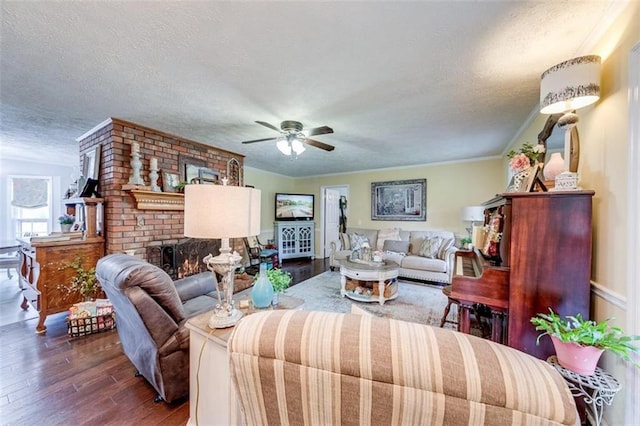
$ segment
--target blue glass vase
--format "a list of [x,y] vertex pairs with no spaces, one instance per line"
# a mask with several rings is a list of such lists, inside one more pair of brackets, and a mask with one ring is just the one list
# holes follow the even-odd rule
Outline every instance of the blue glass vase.
[[267,264],[261,262],[259,276],[251,291],[251,295],[254,307],[260,309],[269,307],[272,301],[274,292],[272,285],[267,276]]

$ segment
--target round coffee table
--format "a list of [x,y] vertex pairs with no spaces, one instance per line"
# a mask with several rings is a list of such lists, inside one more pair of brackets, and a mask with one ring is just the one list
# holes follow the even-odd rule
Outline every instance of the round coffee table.
[[[374,262],[352,261],[348,259],[341,261],[340,271],[341,277],[341,295],[360,302],[373,302],[378,301],[380,305],[384,304],[386,300],[392,300],[398,297],[398,288],[397,279],[399,271],[399,265],[392,261]],[[359,283],[355,285],[351,283],[347,284],[348,278]],[[356,292],[359,289],[364,292]]]

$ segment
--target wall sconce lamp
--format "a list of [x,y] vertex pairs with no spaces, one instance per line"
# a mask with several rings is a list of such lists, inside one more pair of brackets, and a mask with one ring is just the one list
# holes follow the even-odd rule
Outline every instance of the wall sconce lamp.
[[580,189],[577,185],[577,168],[579,157],[579,139],[576,126],[579,120],[575,110],[595,103],[600,98],[600,79],[601,57],[596,55],[589,55],[568,60],[554,66],[545,71],[541,76],[540,101],[540,113],[545,114],[564,114],[558,121],[558,127],[565,130],[564,153],[564,171],[555,177],[555,190],[573,190]]
[[216,284],[218,303],[208,323],[210,328],[225,328],[235,325],[243,315],[241,311],[236,310],[232,298],[233,294],[234,274],[243,258],[235,251],[231,252],[229,238],[241,238],[260,234],[260,211],[261,191],[256,189],[245,187],[221,185],[186,185],[184,201],[184,235],[188,237],[211,239],[221,239],[220,255],[214,257],[211,253],[203,259],[209,270],[222,276],[222,281]]

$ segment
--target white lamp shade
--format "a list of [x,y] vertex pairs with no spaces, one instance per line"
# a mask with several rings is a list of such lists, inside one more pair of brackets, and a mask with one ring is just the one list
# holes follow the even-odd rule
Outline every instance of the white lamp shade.
[[292,148],[288,141],[285,139],[279,139],[276,144],[279,151],[285,155],[290,156],[291,154]]
[[184,236],[198,238],[238,238],[260,234],[261,191],[253,188],[217,185],[186,185],[184,201]]
[[305,151],[306,148],[305,148],[303,144],[300,140],[296,138],[296,139],[293,140],[291,144],[291,147],[296,154],[300,154]]
[[562,113],[584,107],[598,101],[600,94],[600,80],[601,58],[596,55],[588,55],[565,61],[546,70],[541,77],[540,100],[540,112],[544,114],[551,114]]
[[484,221],[484,210],[485,210],[483,206],[471,206],[467,207],[463,207],[461,210],[462,221],[472,222],[479,221]]

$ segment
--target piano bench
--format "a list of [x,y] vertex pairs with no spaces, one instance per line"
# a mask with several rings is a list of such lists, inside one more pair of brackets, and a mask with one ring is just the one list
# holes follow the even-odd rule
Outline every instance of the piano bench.
[[[456,324],[456,331],[461,331],[460,327],[461,321],[460,321],[463,309],[457,299],[451,297],[452,285],[448,285],[442,288],[443,294],[448,297],[448,302],[444,310],[440,325],[440,329],[447,323]],[[477,331],[477,333],[471,333],[471,329],[466,333],[470,334],[474,334],[487,339],[491,333],[487,333],[484,326],[481,318],[486,315],[484,311],[484,305],[476,304],[475,303],[471,311],[472,316],[475,321],[475,325],[474,327]],[[448,319],[452,303],[457,306],[457,312],[456,321]]]

